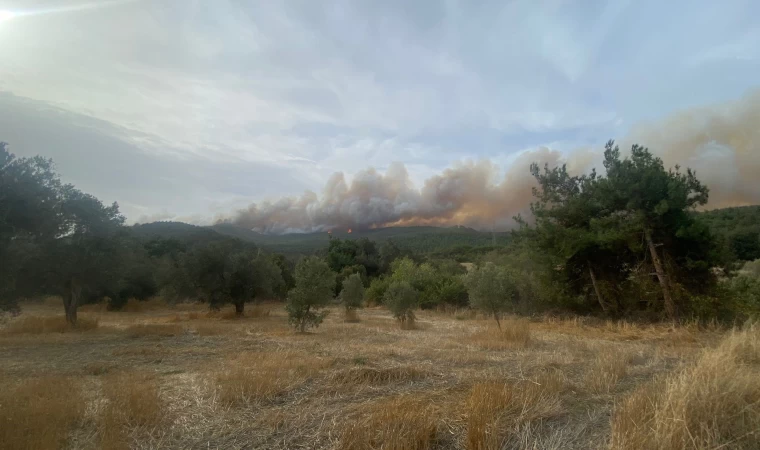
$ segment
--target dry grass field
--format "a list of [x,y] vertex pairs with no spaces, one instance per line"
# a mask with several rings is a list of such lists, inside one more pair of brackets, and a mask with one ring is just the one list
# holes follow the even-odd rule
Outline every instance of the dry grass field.
[[359,322],[347,322],[337,306],[319,329],[300,335],[288,327],[283,305],[273,304],[249,308],[248,317],[237,319],[226,313],[209,314],[203,305],[166,306],[159,301],[128,305],[124,312],[108,312],[100,306],[86,306],[80,313],[81,327],[72,331],[63,325],[62,305],[54,300],[23,305],[23,314],[0,324],[0,444],[3,449],[386,449],[390,450],[435,449],[760,449],[760,327],[752,326],[731,330],[646,325],[578,319],[508,319],[501,333],[491,321],[470,314],[419,312],[415,330],[401,330],[385,309],[359,310]]

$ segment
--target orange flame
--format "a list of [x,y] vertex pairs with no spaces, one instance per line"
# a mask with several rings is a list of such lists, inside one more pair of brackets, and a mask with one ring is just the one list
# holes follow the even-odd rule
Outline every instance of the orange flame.
[[352,233],[352,229],[349,228],[347,231],[349,234]]

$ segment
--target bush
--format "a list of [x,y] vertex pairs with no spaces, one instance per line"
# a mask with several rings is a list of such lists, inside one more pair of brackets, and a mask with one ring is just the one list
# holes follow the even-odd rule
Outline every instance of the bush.
[[392,313],[394,317],[398,320],[402,328],[412,327],[415,319],[414,311],[418,306],[419,303],[417,291],[408,283],[404,281],[396,281],[391,284],[386,291],[384,297],[384,303]]
[[370,284],[365,293],[365,297],[366,301],[375,304],[382,304],[384,296],[387,289],[390,284],[390,278],[386,277],[380,277],[372,280]]
[[335,284],[335,275],[326,263],[320,259],[312,256],[304,258],[298,263],[295,273],[295,288],[289,292],[286,307],[289,318],[289,323],[302,332],[308,327],[318,327],[328,312],[317,312],[327,304],[332,296]]

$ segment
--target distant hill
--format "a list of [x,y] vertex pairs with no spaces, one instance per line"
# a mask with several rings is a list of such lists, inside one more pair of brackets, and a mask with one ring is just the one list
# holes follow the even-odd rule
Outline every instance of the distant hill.
[[707,224],[714,235],[718,238],[720,247],[735,259],[748,261],[760,258],[760,206],[747,206],[743,207],[726,208],[697,213],[700,220]]
[[[281,235],[263,234],[231,224],[224,223],[207,227],[192,225],[180,222],[155,222],[146,224],[135,225],[131,228],[136,235],[148,238],[157,237],[204,241],[208,242],[229,236],[253,243],[265,250],[292,255],[297,254],[310,254],[322,249],[326,249],[331,235],[326,232],[285,234]],[[494,233],[478,231],[467,227],[387,227],[377,229],[357,230],[350,233],[346,230],[336,230],[331,233],[333,237],[344,239],[354,239],[367,238],[379,243],[391,239],[399,246],[415,252],[424,253],[443,252],[460,247],[489,247],[495,242],[497,246],[507,244],[511,234],[503,232]]]
[[[465,227],[387,227],[383,228],[360,230],[355,230],[349,233],[348,230],[333,230],[332,237],[343,239],[356,239],[367,238],[377,242],[381,242],[391,239],[400,246],[416,252],[425,253],[440,251],[463,246],[477,247],[490,246],[495,241],[496,245],[504,245],[510,240],[510,234],[503,232],[496,233],[484,232]],[[264,249],[280,253],[290,254],[297,253],[310,253],[327,247],[330,237],[330,233],[324,232],[276,235],[262,234],[230,224],[218,224],[209,228],[223,234],[254,242]]]
[[749,231],[760,232],[760,205],[736,207],[717,209],[698,213],[698,215],[710,228],[715,233],[719,235],[729,235],[738,232],[745,232]]
[[[268,251],[289,255],[308,254],[327,248],[330,236],[327,232],[285,234],[281,235],[263,234],[233,224],[225,223],[209,226],[197,226],[179,222],[155,222],[133,226],[132,230],[136,235],[148,238],[155,237],[174,238],[185,241],[206,242],[233,237],[246,242],[251,242]],[[392,239],[398,246],[417,253],[433,253],[444,255],[448,252],[460,250],[467,246],[485,252],[494,245],[503,246],[510,242],[511,235],[507,232],[490,233],[460,226],[450,227],[418,226],[420,227],[391,227],[362,230],[355,230],[350,233],[346,230],[334,230],[331,236],[342,239],[355,239],[366,238],[380,243]],[[715,234],[725,240],[726,245],[743,246],[742,241],[760,233],[760,206],[749,206],[745,207],[727,208],[696,213],[698,217],[706,223]]]
[[208,227],[198,226],[180,222],[163,221],[143,224],[138,224],[131,227],[131,231],[135,236],[148,239],[153,238],[172,238],[184,241],[210,242],[216,240],[224,239],[225,237],[216,231]]

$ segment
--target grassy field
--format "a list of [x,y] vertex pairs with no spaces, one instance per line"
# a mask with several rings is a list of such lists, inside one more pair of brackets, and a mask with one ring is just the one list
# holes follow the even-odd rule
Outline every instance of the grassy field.
[[313,333],[298,334],[288,327],[284,309],[278,303],[250,308],[246,318],[236,319],[225,312],[209,315],[203,305],[168,306],[156,301],[128,305],[126,312],[108,312],[96,305],[83,308],[79,330],[71,331],[63,325],[62,306],[54,300],[23,305],[23,314],[0,324],[0,441],[4,449],[104,448],[245,449],[519,449],[760,448],[760,328],[748,326],[738,330],[703,329],[575,319],[508,319],[500,333],[491,322],[467,312],[420,312],[414,330],[401,330],[388,312],[380,308],[361,310],[359,323],[346,323],[337,307]]

